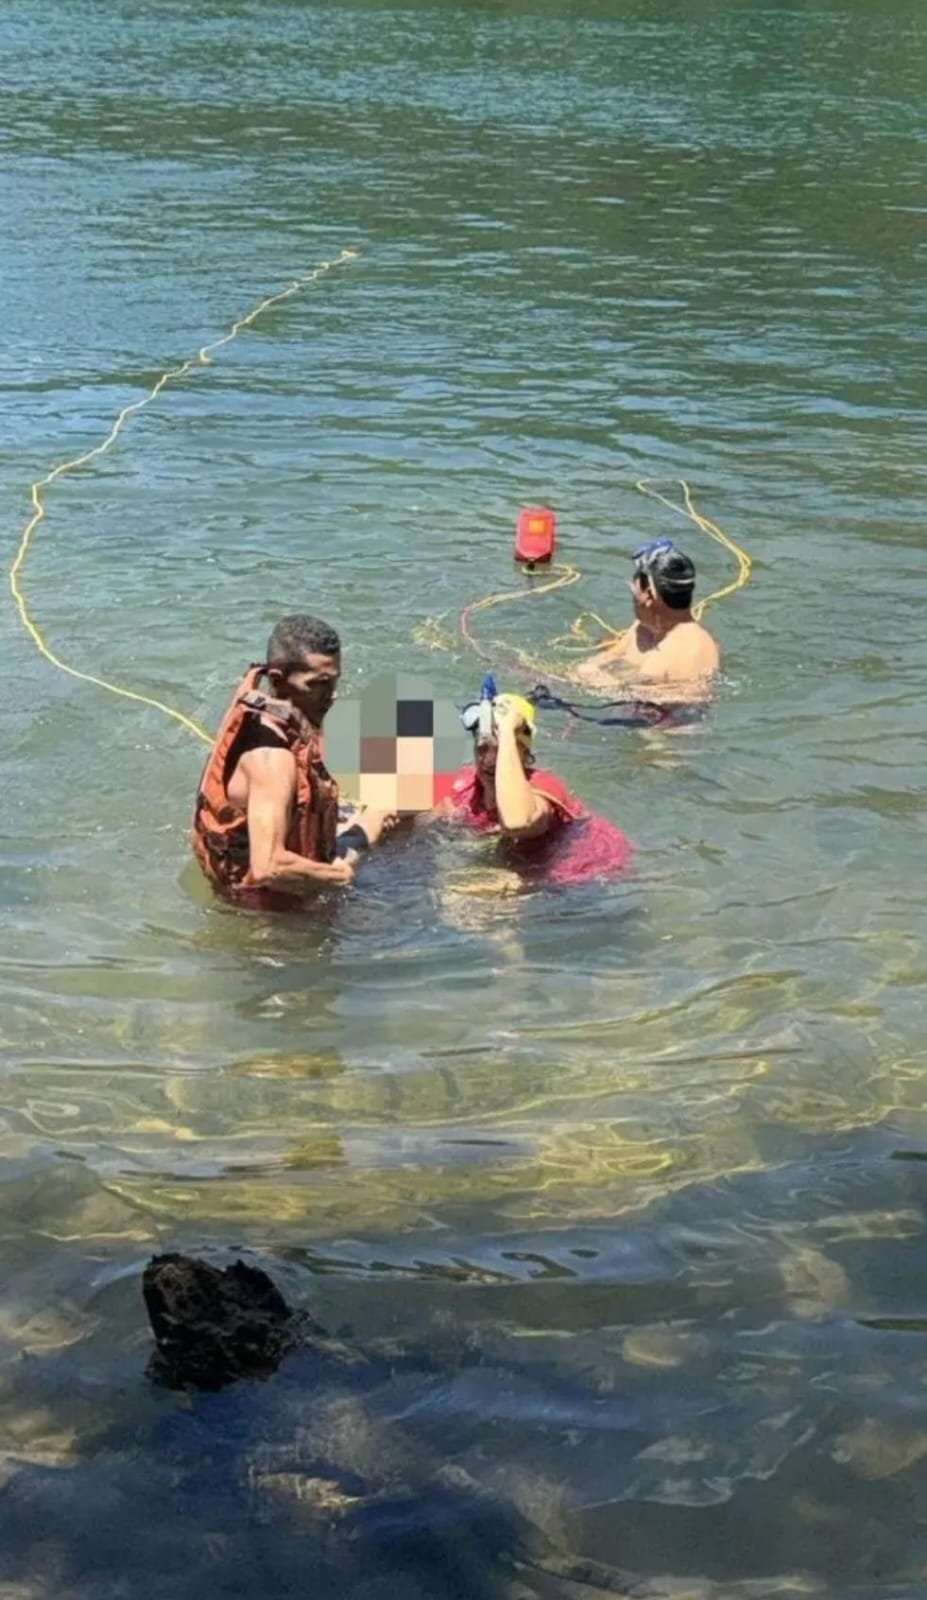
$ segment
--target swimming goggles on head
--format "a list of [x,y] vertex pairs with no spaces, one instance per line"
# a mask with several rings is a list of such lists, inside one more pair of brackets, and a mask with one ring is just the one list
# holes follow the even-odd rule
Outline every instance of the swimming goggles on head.
[[667,537],[661,537],[645,544],[633,553],[632,559],[636,566],[649,566],[653,557],[660,553],[670,551],[675,548],[673,540]]

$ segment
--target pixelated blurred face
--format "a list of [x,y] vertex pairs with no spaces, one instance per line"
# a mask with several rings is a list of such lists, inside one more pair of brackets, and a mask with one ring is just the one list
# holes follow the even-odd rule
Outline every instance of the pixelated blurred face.
[[361,741],[360,764],[357,787],[359,803],[387,811],[416,812],[430,809],[435,803],[435,743],[431,737],[408,737],[398,736],[394,739],[376,738]]
[[377,678],[357,699],[340,699],[327,725],[326,760],[344,794],[374,809],[408,814],[432,809],[449,791],[453,776],[468,760],[468,742],[453,702],[436,699],[405,674]]

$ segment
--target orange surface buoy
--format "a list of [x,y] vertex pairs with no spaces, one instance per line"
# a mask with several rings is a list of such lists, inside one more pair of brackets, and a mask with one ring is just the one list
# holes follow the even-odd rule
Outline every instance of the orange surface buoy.
[[528,508],[520,512],[516,526],[515,561],[533,565],[549,563],[553,557],[555,544],[556,517],[552,510],[540,508]]

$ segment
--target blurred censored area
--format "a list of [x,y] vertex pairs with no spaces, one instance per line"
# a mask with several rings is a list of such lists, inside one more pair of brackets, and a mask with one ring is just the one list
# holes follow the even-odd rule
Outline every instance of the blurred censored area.
[[428,682],[409,674],[382,674],[357,695],[337,698],[325,721],[325,762],[346,800],[381,810],[409,813],[431,809],[448,795],[456,773],[472,759],[472,743],[461,723],[459,709],[451,699],[434,697]]

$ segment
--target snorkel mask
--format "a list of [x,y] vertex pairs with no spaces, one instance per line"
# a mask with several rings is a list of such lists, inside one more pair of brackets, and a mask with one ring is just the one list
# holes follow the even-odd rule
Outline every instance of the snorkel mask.
[[661,554],[672,552],[675,548],[673,540],[667,537],[662,537],[648,542],[633,553],[634,573],[635,578],[645,577],[650,583],[651,569],[655,558]]
[[479,743],[494,742],[497,733],[495,711],[496,706],[504,705],[515,709],[523,722],[518,737],[530,744],[536,731],[536,713],[534,705],[521,695],[509,694],[497,695],[494,678],[489,674],[483,682],[480,699],[468,703],[462,710],[460,714],[464,728],[476,737]]

